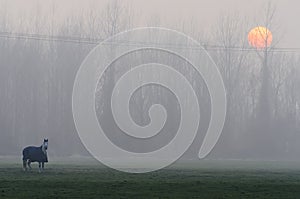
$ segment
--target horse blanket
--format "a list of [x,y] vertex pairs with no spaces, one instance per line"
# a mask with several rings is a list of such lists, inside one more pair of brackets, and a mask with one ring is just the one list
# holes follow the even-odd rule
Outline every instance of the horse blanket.
[[47,152],[46,154],[45,154],[42,149],[42,145],[41,147],[28,146],[30,147],[26,147],[23,151],[23,161],[30,160],[32,162],[48,162]]

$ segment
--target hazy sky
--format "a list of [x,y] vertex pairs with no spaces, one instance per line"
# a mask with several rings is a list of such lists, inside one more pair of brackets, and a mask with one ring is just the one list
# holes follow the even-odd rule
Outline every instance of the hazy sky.
[[[129,5],[140,20],[138,24],[142,26],[146,25],[146,19],[152,16],[156,16],[162,19],[163,21],[175,23],[180,20],[194,18],[201,30],[205,30],[214,25],[222,13],[233,12],[238,11],[250,19],[260,19],[260,14],[263,15],[262,10],[262,6],[268,2],[267,0],[189,0],[121,0],[124,4]],[[87,8],[92,4],[100,9],[110,0],[54,0],[50,1],[40,0],[0,0],[2,7],[6,4],[6,9],[11,15],[16,17],[21,14],[34,13],[33,10],[37,8],[36,3],[38,2],[42,12],[47,13],[51,7],[51,2],[55,2],[57,13],[56,15],[58,19],[63,19],[71,13],[78,13]],[[300,29],[299,24],[300,14],[299,10],[300,6],[300,2],[297,0],[274,0],[272,1],[277,7],[277,20],[280,25],[281,29],[280,31],[284,33],[284,37],[280,39],[280,46],[285,47],[300,47]],[[276,40],[276,32],[272,35]]]

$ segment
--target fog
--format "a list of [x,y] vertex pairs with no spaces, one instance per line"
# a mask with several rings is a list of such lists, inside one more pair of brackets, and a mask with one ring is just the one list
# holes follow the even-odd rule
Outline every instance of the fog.
[[[12,156],[21,155],[22,148],[29,145],[41,145],[44,138],[49,138],[49,156],[89,155],[78,135],[73,118],[72,109],[72,92],[77,71],[87,55],[98,43],[115,34],[135,27],[152,26],[167,27],[187,34],[202,44],[218,67],[224,80],[227,96],[227,115],[223,131],[219,140],[208,158],[215,159],[246,159],[287,160],[300,161],[300,29],[293,26],[294,19],[299,16],[295,9],[299,3],[294,1],[255,1],[250,5],[242,1],[232,0],[222,4],[217,1],[186,1],[143,1],[85,1],[72,3],[68,1],[55,1],[45,4],[41,1],[32,1],[26,2],[0,0],[0,91],[1,95],[0,108],[0,156]],[[126,150],[137,152],[148,152],[160,148],[172,140],[180,123],[180,105],[172,92],[165,88],[154,85],[148,85],[136,90],[130,101],[129,107],[132,118],[137,124],[144,126],[150,123],[148,112],[152,104],[160,104],[165,107],[168,116],[164,126],[158,136],[142,141],[133,140],[128,136],[124,136],[112,117],[110,102],[113,87],[122,74],[130,70],[133,58],[138,65],[147,60],[151,61],[158,58],[182,73],[190,82],[198,98],[201,112],[200,126],[195,140],[182,158],[196,159],[211,118],[211,103],[208,90],[202,77],[188,65],[160,52],[150,57],[137,53],[119,63],[114,63],[97,85],[95,107],[98,120],[109,138],[116,144]],[[247,36],[249,30],[258,25],[267,26],[273,32],[273,42],[270,48],[258,50],[249,46]],[[173,38],[159,38],[168,44]],[[182,48],[173,43],[174,48]],[[190,103],[188,96],[185,103]]]

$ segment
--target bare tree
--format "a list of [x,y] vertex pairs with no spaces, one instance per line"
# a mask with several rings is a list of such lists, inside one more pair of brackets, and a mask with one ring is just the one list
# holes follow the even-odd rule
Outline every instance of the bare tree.
[[[216,47],[211,52],[222,74],[226,88],[227,98],[227,116],[222,138],[223,147],[225,146],[238,147],[236,140],[242,136],[243,128],[242,130],[243,125],[237,125],[244,122],[242,115],[245,109],[246,96],[242,94],[247,84],[245,82],[248,77],[247,71],[249,70],[249,66],[247,62],[248,51],[245,50],[247,43],[245,35],[246,35],[247,20],[240,17],[238,13],[230,14],[223,14],[219,19],[215,31],[214,39],[212,40]],[[235,151],[240,151],[236,149],[232,149]]]
[[108,37],[114,35],[131,27],[132,25],[132,13],[129,8],[123,5],[120,0],[113,0],[108,4],[107,4],[104,10],[103,9],[102,21],[101,25],[104,37]]

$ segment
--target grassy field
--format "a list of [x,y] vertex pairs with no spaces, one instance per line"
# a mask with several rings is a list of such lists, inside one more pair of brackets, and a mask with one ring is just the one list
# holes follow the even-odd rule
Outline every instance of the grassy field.
[[10,198],[14,199],[39,198],[43,199],[68,198],[72,199],[79,198],[171,198],[213,198],[217,199],[222,198],[282,198],[286,199],[291,198],[300,198],[300,164],[290,164],[271,162],[260,163],[252,162],[228,161],[199,161],[202,163],[178,163],[173,166],[166,169],[151,173],[145,174],[128,174],[120,172],[100,166],[94,163],[89,164],[61,163],[52,163],[48,165],[46,171],[40,175],[37,171],[36,164],[33,171],[25,173],[20,169],[21,165],[14,163],[0,163],[0,199]]

